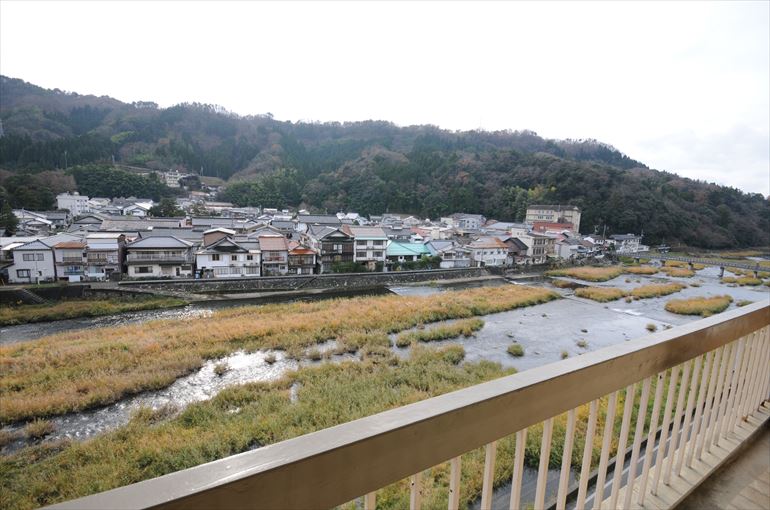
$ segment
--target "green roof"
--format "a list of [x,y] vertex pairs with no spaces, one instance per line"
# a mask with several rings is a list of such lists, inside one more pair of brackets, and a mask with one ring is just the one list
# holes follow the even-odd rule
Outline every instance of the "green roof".
[[391,242],[388,246],[386,252],[386,256],[415,256],[430,255],[430,252],[426,244],[398,242]]

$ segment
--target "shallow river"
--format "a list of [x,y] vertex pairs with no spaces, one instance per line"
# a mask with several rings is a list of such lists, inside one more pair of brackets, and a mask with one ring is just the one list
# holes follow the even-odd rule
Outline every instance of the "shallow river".
[[[520,371],[560,360],[563,352],[573,356],[649,334],[647,326],[653,323],[658,329],[687,323],[699,318],[672,314],[663,309],[665,302],[673,297],[707,296],[729,294],[737,301],[742,300],[758,301],[770,297],[769,287],[729,287],[719,282],[717,268],[707,268],[698,272],[694,278],[681,278],[623,275],[611,281],[594,285],[630,288],[648,283],[673,280],[688,284],[698,282],[700,287],[688,287],[672,296],[628,302],[623,300],[602,304],[575,297],[570,289],[557,289],[565,298],[544,304],[484,316],[485,326],[472,337],[435,342],[435,346],[460,342],[465,348],[467,361],[487,360],[497,362]],[[127,423],[134,412],[143,407],[156,409],[171,405],[182,408],[194,402],[209,399],[228,386],[254,381],[271,381],[297,366],[318,363],[307,361],[299,362],[285,358],[282,352],[259,351],[254,353],[237,352],[220,360],[207,362],[202,368],[160,391],[146,392],[111,405],[84,412],[51,418],[57,430],[47,440],[66,438],[78,440],[88,438]],[[13,343],[57,332],[88,328],[107,327],[156,319],[178,318],[183,319],[204,316],[223,306],[234,306],[233,302],[215,303],[191,305],[180,309],[132,313],[93,319],[78,319],[12,327],[1,330],[2,343]],[[424,286],[394,287],[389,290],[400,295],[427,295],[481,284],[476,283],[457,286]],[[506,350],[514,340],[523,346],[526,355],[519,358],[512,358]],[[215,374],[214,366],[224,361],[230,368],[222,377]],[[4,447],[3,454],[24,446],[21,440]],[[357,358],[351,355],[329,357],[324,363]],[[409,348],[393,348],[399,356],[408,356]],[[510,285],[500,280],[490,280],[483,285]],[[326,342],[320,350],[333,350],[335,342]],[[267,363],[268,354],[275,356],[275,362]],[[586,347],[577,346],[580,341],[586,341]],[[15,430],[18,425],[3,430]],[[552,287],[544,282],[537,285]]]

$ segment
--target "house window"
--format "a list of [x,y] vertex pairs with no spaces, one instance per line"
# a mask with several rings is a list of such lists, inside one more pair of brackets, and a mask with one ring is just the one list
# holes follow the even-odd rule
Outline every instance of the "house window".
[[375,251],[374,253],[373,251],[373,256],[376,258],[382,257],[383,252],[381,251]]
[[152,271],[152,267],[150,266],[138,266],[134,268],[134,272],[137,274],[144,274],[151,273]]
[[17,277],[20,278],[29,278],[30,276],[30,270],[26,269],[18,269],[17,272]]
[[342,244],[334,244],[333,246],[333,250],[336,251],[342,251]]
[[366,258],[366,252],[364,251],[359,251],[357,252],[356,253],[356,257],[359,258]]
[[219,261],[220,259],[220,255],[218,254],[212,254],[211,256],[211,260],[214,261]]
[[44,254],[40,253],[37,253],[33,254],[23,254],[22,257],[24,261],[43,261],[44,259]]
[[253,259],[253,255],[247,255],[246,258],[247,261],[252,261]]
[[236,255],[231,255],[231,261],[236,261],[238,260],[238,256]]

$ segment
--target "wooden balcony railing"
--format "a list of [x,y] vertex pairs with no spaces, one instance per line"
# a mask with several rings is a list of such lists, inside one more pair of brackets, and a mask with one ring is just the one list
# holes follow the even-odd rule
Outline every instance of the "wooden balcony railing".
[[[555,421],[566,419],[559,480],[554,503],[556,509],[573,508],[672,508],[710,474],[770,416],[766,402],[770,388],[770,303],[765,300],[717,316],[492,381],[168,475],[61,504],[58,508],[185,508],[330,508],[361,497],[364,509],[375,509],[378,489],[410,477],[410,508],[420,508],[424,470],[449,462],[448,508],[459,507],[463,455],[482,446],[485,452],[480,508],[490,509],[498,441],[515,437],[510,508],[522,508],[522,479],[527,433],[542,428],[534,509],[546,508],[547,474]],[[585,444],[576,474],[576,485],[568,486],[574,447]],[[624,455],[611,465],[613,446]],[[593,445],[601,443],[601,452],[595,466]]]

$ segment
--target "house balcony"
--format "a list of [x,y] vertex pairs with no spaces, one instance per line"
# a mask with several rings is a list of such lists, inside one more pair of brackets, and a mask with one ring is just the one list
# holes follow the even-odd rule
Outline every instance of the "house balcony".
[[132,252],[128,254],[126,259],[128,263],[145,263],[168,264],[188,264],[194,261],[194,253],[166,254],[150,253],[136,252]]
[[263,254],[262,261],[264,263],[281,263],[285,264],[289,261],[288,260],[287,256],[264,256]]
[[[150,480],[58,505],[62,508],[331,508],[354,501],[354,508],[375,509],[380,489],[407,478],[411,482],[404,490],[411,509],[420,509],[423,484],[432,483],[437,473],[446,473],[448,509],[458,509],[465,479],[479,477],[481,509],[499,506],[501,495],[492,484],[504,458],[510,487],[503,498],[505,508],[584,508],[668,509],[678,506],[726,462],[750,454],[746,446],[766,432],[770,416],[770,304],[765,300],[712,317],[491,381]],[[526,457],[526,464],[537,469],[537,476],[524,477],[526,445],[539,445],[535,458]],[[478,472],[469,474],[469,457],[482,448]],[[759,484],[744,478],[745,486],[768,487],[767,472],[761,472]],[[555,427],[561,432],[558,443],[552,441]],[[510,449],[498,455],[498,444]],[[548,476],[553,468],[559,476]]]
[[62,259],[57,261],[57,264],[85,264],[86,262],[86,258],[82,257],[62,257]]
[[120,262],[117,256],[100,257],[95,257],[89,256],[87,258],[87,264],[92,265],[116,265]]

